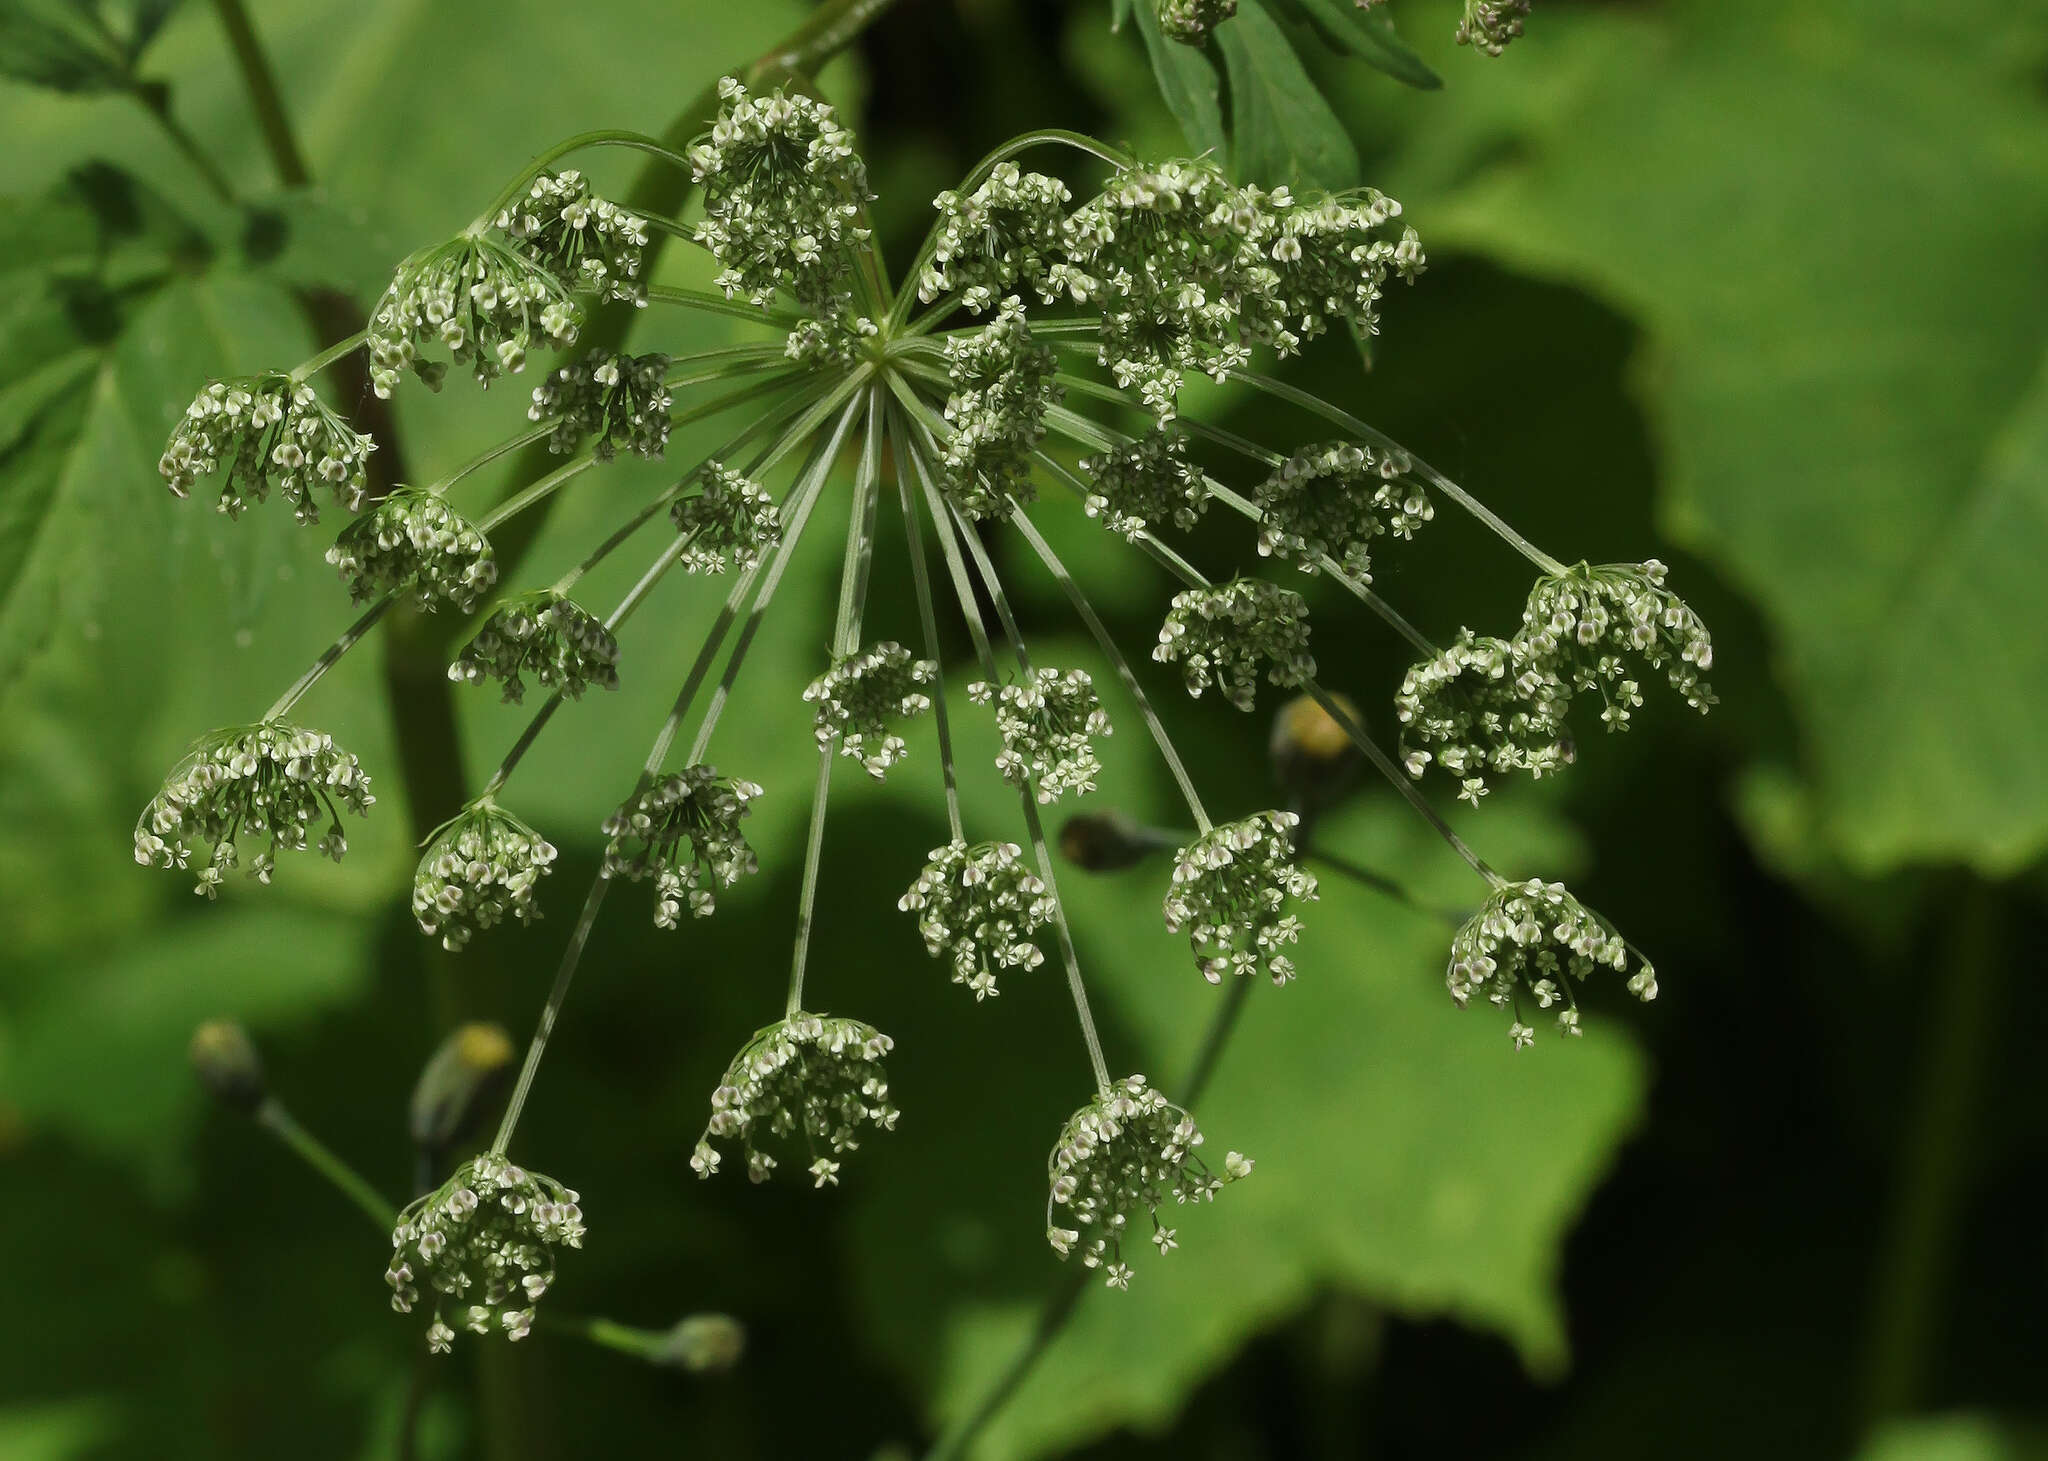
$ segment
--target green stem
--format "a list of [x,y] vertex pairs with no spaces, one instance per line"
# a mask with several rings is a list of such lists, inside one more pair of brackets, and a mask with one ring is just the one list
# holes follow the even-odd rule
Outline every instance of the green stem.
[[517,176],[505,186],[472,226],[472,231],[480,231],[493,225],[501,212],[523,193],[532,181],[561,159],[577,151],[600,146],[615,146],[641,151],[687,175],[692,171],[688,159],[659,140],[645,134],[625,129],[597,129],[577,134],[558,143],[532,158]]
[[516,1128],[547,1043],[578,968],[582,954],[611,883],[601,872],[593,882],[581,914],[565,950],[511,1097],[489,1152],[502,1158]]
[[1548,575],[1564,573],[1565,565],[1535,546],[1464,489],[1381,432],[1318,397],[1276,379],[1253,372],[1232,369],[1228,376],[1318,415],[1386,451],[1402,453],[1411,463],[1411,470],[1464,509]]
[[721,293],[685,287],[655,284],[646,287],[646,296],[650,303],[678,306],[759,323],[771,323],[788,329],[800,322],[795,315],[753,304],[743,299],[730,299]]
[[906,445],[907,421],[892,414],[891,438],[903,520],[918,605],[926,658],[937,667],[935,679],[942,692],[932,697],[951,841],[964,844],[965,838],[944,686],[945,676],[928,567],[917,506],[913,496]]
[[357,643],[364,637],[396,600],[395,590],[381,597],[325,651],[314,662],[272,705],[263,716],[264,722],[273,721],[288,713],[319,680]]
[[273,1097],[266,1097],[254,1114],[255,1121],[279,1138],[284,1144],[361,1211],[387,1235],[397,1225],[398,1211],[366,1179],[308,1131]]
[[286,188],[304,187],[311,179],[292,130],[273,71],[241,0],[215,0],[215,9],[226,36],[280,182]]
[[[1070,992],[1098,1091],[1107,1092],[1111,1081],[1080,972],[1079,963],[1032,790],[1028,783],[1019,788],[1020,804],[1041,876],[1052,903],[1054,922]],[[946,564],[984,676],[993,683],[999,679],[999,673],[958,536],[965,536],[979,555],[979,546],[964,527],[957,537],[950,514],[924,454],[913,441],[908,452],[924,492]],[[1014,627],[992,570],[986,570],[986,586],[1013,635]],[[1023,662],[1022,638],[1013,637],[1012,648]]]
[[1891,1210],[1875,1267],[1876,1289],[1863,1377],[1863,1423],[1868,1432],[1887,1419],[1919,1410],[1925,1404],[1929,1359],[1940,1344],[1945,1292],[1954,1261],[1957,1228],[1974,1174],[1973,1149],[1980,1134],[1987,1056],[1998,1036],[2000,993],[2009,966],[1999,891],[1974,878],[1962,892],[1946,940],[1949,952],[1942,978],[1932,984],[1934,1008],[1932,1039],[1926,1042],[1910,1122],[1899,1157]]
[[233,186],[196,140],[171,113],[168,88],[161,84],[136,83],[131,91],[153,118],[167,138],[199,175],[213,194],[222,202],[232,207],[240,207],[240,200]]
[[793,1018],[801,1011],[809,947],[813,921],[834,748],[829,741],[819,746],[818,768],[807,833],[806,849],[785,1014],[785,1018]]
[[290,377],[294,383],[302,382],[361,347],[367,337],[367,331],[359,331],[342,337],[290,372]]

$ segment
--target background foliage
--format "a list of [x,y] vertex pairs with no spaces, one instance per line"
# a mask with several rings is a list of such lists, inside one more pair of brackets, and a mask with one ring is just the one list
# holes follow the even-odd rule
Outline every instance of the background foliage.
[[[2036,1454],[2048,1254],[2037,1200],[2048,1136],[2021,983],[2042,929],[2040,855],[2048,839],[2048,370],[2048,22],[1993,0],[1541,4],[1525,39],[1492,64],[1449,46],[1454,6],[1395,0],[1406,51],[1340,55],[1310,5],[1252,5],[1195,65],[1098,0],[902,4],[821,80],[862,131],[892,257],[913,249],[932,193],[1016,129],[1074,125],[1157,152],[1185,149],[1175,112],[1244,173],[1372,182],[1401,199],[1432,250],[1430,274],[1394,298],[1368,373],[1348,341],[1324,341],[1297,377],[1424,453],[1544,545],[1597,560],[1662,556],[1717,632],[1720,711],[1702,723],[1660,704],[1555,785],[1490,798],[1477,835],[1500,866],[1559,872],[1659,958],[1664,993],[1652,1007],[1595,1006],[1587,1040],[1510,1057],[1495,1021],[1450,1008],[1434,920],[1330,880],[1289,990],[1258,989],[1203,1110],[1205,1127],[1261,1165],[1126,1297],[1084,1302],[1070,1334],[986,1435],[985,1456],[1633,1455],[2002,1458]],[[482,27],[466,6],[300,3],[255,6],[319,189],[279,194],[207,7],[101,6],[255,212],[221,206],[128,94],[62,55],[0,90],[0,977],[0,1457],[391,1456],[418,1334],[383,1311],[384,1240],[251,1129],[203,1108],[182,1057],[194,1021],[230,1012],[256,1028],[292,1109],[392,1193],[409,1180],[405,1096],[452,1003],[525,1033],[567,919],[478,941],[452,982],[428,973],[400,896],[412,863],[396,775],[349,863],[213,907],[129,862],[132,816],[192,734],[264,703],[343,622],[318,535],[263,511],[234,526],[163,494],[153,468],[167,425],[204,377],[309,355],[299,290],[367,291],[400,253],[455,228],[534,150],[587,126],[662,128],[703,83],[792,27],[801,5],[507,4]],[[946,994],[893,899],[941,832],[934,798],[907,780],[850,796],[832,826],[820,927],[833,998],[895,1034],[902,1123],[833,1194],[696,1182],[684,1164],[708,1088],[773,991],[795,893],[796,795],[761,803],[762,874],[682,943],[620,913],[599,934],[521,1138],[590,1196],[594,1245],[565,1275],[560,1303],[656,1328],[695,1308],[739,1314],[751,1346],[737,1373],[690,1381],[545,1336],[483,1376],[445,1365],[427,1401],[422,1454],[608,1455],[679,1440],[708,1455],[912,1454],[971,1405],[1063,1276],[1039,1240],[1043,1149],[1073,1096],[1072,1034],[1051,980],[1011,979],[993,1013]],[[590,828],[641,750],[717,587],[672,584],[628,633],[641,673],[541,742],[520,809],[565,846],[564,889],[590,870]],[[1187,1069],[1209,1005],[1149,910],[1155,868],[1067,888],[1113,1041],[1165,1078]],[[813,755],[799,710],[836,558],[801,557],[736,701],[771,791],[803,784]],[[1386,564],[1382,588],[1435,637],[1510,621],[1527,577],[1497,546],[1447,520]],[[1444,902],[1470,896],[1461,872],[1382,789],[1365,787],[1322,838]],[[1214,805],[1269,802],[1262,720],[1161,697]],[[1167,589],[1088,523],[1048,523],[1126,644],[1149,642]],[[522,395],[399,401],[416,477],[505,434]],[[1327,593],[1317,643],[1328,677],[1383,721],[1403,652]],[[378,667],[347,663],[320,719],[377,771],[395,757]],[[620,467],[550,519],[535,565],[566,564],[649,474]],[[1108,744],[1105,800],[1170,817],[1133,725]],[[471,765],[494,758],[518,722],[481,698],[461,702]],[[1039,637],[1067,632],[1053,587],[1006,563]],[[904,613],[901,565],[882,557],[877,612]],[[1212,416],[1270,409],[1219,391]]]

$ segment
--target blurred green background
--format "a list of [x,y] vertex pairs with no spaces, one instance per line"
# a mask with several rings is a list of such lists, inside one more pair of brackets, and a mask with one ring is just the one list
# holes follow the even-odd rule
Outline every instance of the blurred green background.
[[[1431,252],[1429,273],[1391,298],[1369,373],[1348,341],[1323,341],[1288,373],[1409,444],[1563,558],[1662,559],[1716,632],[1719,711],[1700,721],[1654,690],[1628,737],[1589,736],[1561,781],[1503,791],[1457,823],[1501,867],[1564,877],[1658,960],[1663,994],[1648,1008],[1595,990],[1585,1041],[1512,1055],[1493,1011],[1459,1014],[1441,990],[1442,925],[1334,878],[1309,916],[1297,985],[1257,988],[1200,1115],[1212,1140],[1260,1163],[1121,1296],[1090,1293],[1068,1334],[981,1439],[984,1457],[1753,1456],[1995,1459],[2039,1454],[2048,1358],[2047,1090],[2025,999],[2041,945],[2048,780],[2048,16],[1988,0],[1540,2],[1525,38],[1495,62],[1451,46],[1455,4],[1393,0],[1400,31],[1447,84],[1419,92],[1291,31],[1351,145],[1278,151],[1398,196]],[[596,840],[723,586],[670,584],[626,633],[627,687],[561,718],[511,802],[565,849],[542,926],[484,936],[454,967],[423,947],[403,904],[414,853],[378,652],[350,659],[309,711],[379,777],[380,806],[342,869],[299,865],[211,906],[130,861],[132,817],[194,734],[254,714],[347,620],[323,547],[274,504],[234,524],[164,494],[153,467],[168,425],[204,379],[310,355],[296,288],[369,294],[399,255],[459,227],[533,151],[589,126],[661,131],[699,89],[803,20],[799,0],[255,4],[316,188],[280,193],[211,6],[96,7],[162,24],[140,64],[251,210],[220,204],[131,93],[0,86],[0,1458],[394,1456],[420,1336],[385,1307],[385,1239],[259,1132],[202,1100],[184,1060],[195,1021],[232,1014],[257,1032],[279,1097],[390,1194],[411,1181],[407,1093],[454,1011],[529,1031]],[[837,1191],[695,1180],[685,1161],[728,1053],[780,1000],[812,740],[795,694],[815,671],[838,551],[824,539],[799,558],[729,719],[769,794],[751,828],[764,870],[680,936],[656,934],[631,894],[602,923],[519,1137],[520,1156],[583,1190],[593,1235],[548,1303],[658,1329],[698,1309],[737,1315],[750,1346],[731,1374],[681,1377],[548,1333],[484,1366],[474,1345],[429,1372],[419,1455],[913,1456],[974,1404],[1065,1276],[1042,1242],[1043,1156],[1082,1076],[1057,979],[1012,977],[991,1009],[947,987],[893,901],[944,831],[926,743],[883,791],[842,780],[829,833],[814,990],[893,1034],[901,1131],[864,1149]],[[1074,126],[1155,154],[1185,150],[1133,30],[1111,33],[1107,0],[902,0],[819,78],[859,130],[892,259],[914,250],[933,194],[1014,131]],[[1063,882],[1116,1064],[1179,1080],[1216,999],[1157,922],[1159,866]],[[1512,625],[1528,582],[1520,560],[1447,511],[1376,585],[1435,638]],[[1384,787],[1364,784],[1318,835],[1443,903],[1470,899],[1469,878]],[[1272,803],[1268,718],[1159,696],[1211,804],[1237,813]],[[1170,585],[1057,499],[1040,515],[1128,649],[1149,646]],[[400,397],[404,449],[422,481],[523,424],[524,387]],[[1382,726],[1406,656],[1391,636],[1322,585],[1310,587],[1324,676]],[[529,578],[572,563],[661,473],[624,467],[566,499],[537,544]],[[1098,668],[1052,588],[1012,553],[1003,565],[1045,659]],[[1169,821],[1173,802],[1132,721],[1109,743],[1102,801]],[[1237,391],[1200,387],[1200,410],[1268,441],[1314,430]],[[522,723],[480,691],[457,698],[472,779]],[[909,614],[901,560],[877,565],[877,618]],[[1245,536],[1212,521],[1195,540],[1206,561],[1245,560]],[[0,52],[20,46],[37,4],[0,5]],[[688,318],[658,338],[714,344],[721,329]],[[999,814],[1003,789],[970,775],[969,804]],[[633,166],[601,156],[589,170],[616,191]]]

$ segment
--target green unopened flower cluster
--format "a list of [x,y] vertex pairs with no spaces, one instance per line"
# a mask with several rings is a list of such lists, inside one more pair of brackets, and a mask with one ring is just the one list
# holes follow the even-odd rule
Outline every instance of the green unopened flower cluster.
[[1082,459],[1080,465],[1090,484],[1083,508],[1090,517],[1101,518],[1107,527],[1129,540],[1169,524],[1184,531],[1194,528],[1211,501],[1203,472],[1186,457],[1186,436],[1175,426],[1155,426],[1128,444]]
[[1317,665],[1308,651],[1307,605],[1300,595],[1260,579],[1240,578],[1226,584],[1184,591],[1174,596],[1152,657],[1159,662],[1180,664],[1188,693],[1196,698],[1213,685],[1228,702],[1244,712],[1253,709],[1259,672],[1263,667],[1270,682],[1283,688],[1301,686],[1314,677]]
[[[1477,993],[1498,1006],[1514,1006],[1515,1016],[1509,1033],[1517,1050],[1533,1042],[1534,1030],[1521,1021],[1518,995],[1525,990],[1543,1010],[1558,1006],[1558,1028],[1567,1035],[1580,1034],[1579,1017],[1571,980],[1582,980],[1600,966],[1628,973],[1633,951],[1609,922],[1580,903],[1562,884],[1533,880],[1497,886],[1480,910],[1453,937],[1445,983],[1461,1008]],[[1658,991],[1654,967],[1638,955],[1627,981],[1628,992],[1647,1003]]]
[[1055,901],[1044,883],[1024,865],[1018,844],[994,841],[971,845],[957,840],[931,851],[929,862],[897,904],[902,911],[918,913],[918,928],[932,957],[950,952],[953,967],[952,982],[966,986],[978,1001],[998,995],[997,969],[1036,969],[1044,956],[1031,937],[1054,918]]
[[894,1046],[890,1038],[858,1020],[799,1012],[758,1032],[735,1057],[712,1096],[712,1117],[689,1162],[703,1178],[714,1174],[723,1156],[713,1142],[738,1145],[746,1154],[749,1180],[764,1182],[779,1162],[759,1144],[766,1139],[801,1136],[812,1158],[807,1170],[817,1187],[838,1184],[839,1156],[858,1149],[862,1124],[891,1131],[901,1113],[888,1103],[888,1087],[882,1061]]
[[1256,488],[1255,499],[1260,511],[1258,547],[1261,554],[1289,559],[1303,573],[1314,574],[1326,556],[1359,582],[1371,581],[1370,545],[1381,533],[1405,540],[1435,515],[1421,487],[1401,479],[1409,464],[1402,456],[1342,441],[1308,448],[1289,458]]
[[572,364],[559,368],[534,391],[528,415],[532,421],[553,423],[547,446],[558,455],[572,453],[588,439],[598,460],[609,462],[622,451],[643,457],[658,457],[664,453],[670,436],[672,397],[664,381],[672,358],[665,354],[623,355],[599,348]]
[[498,1332],[515,1342],[531,1333],[536,1304],[554,1282],[558,1249],[580,1249],[586,1232],[578,1194],[546,1176],[525,1171],[492,1153],[463,1162],[440,1188],[407,1206],[392,1234],[394,1253],[385,1277],[393,1292],[392,1307],[408,1314],[425,1299],[433,1316],[427,1333],[430,1350],[449,1353],[458,1327],[484,1337]]
[[533,178],[524,196],[500,212],[496,225],[533,260],[565,284],[605,299],[644,305],[647,299],[640,278],[642,255],[649,238],[644,220],[604,198],[593,195],[582,175],[574,170]]
[[467,614],[496,581],[497,571],[491,547],[484,535],[432,491],[400,487],[379,500],[373,509],[347,526],[324,556],[348,586],[352,600],[360,601],[397,591],[416,607],[430,613],[446,603]]
[[530,348],[565,348],[573,344],[582,324],[582,312],[566,284],[524,253],[487,234],[466,234],[405,260],[375,308],[367,330],[372,386],[378,396],[388,398],[406,370],[412,369],[431,385],[438,385],[443,368],[422,360],[421,347],[436,343],[446,348],[456,363],[469,366],[477,381],[486,386],[503,374],[520,372]]
[[764,555],[782,541],[782,525],[778,508],[772,496],[751,479],[714,461],[707,464],[698,475],[699,491],[676,500],[670,515],[678,531],[691,540],[678,562],[692,573],[723,573],[730,565],[746,571],[758,566]]
[[591,684],[610,691],[618,686],[617,664],[619,651],[617,640],[605,623],[557,590],[545,589],[518,595],[497,605],[448,669],[451,681],[475,684],[494,679],[502,682],[505,703],[522,703],[525,690],[524,674],[531,673],[542,688],[578,699]]
[[158,466],[171,492],[185,498],[199,478],[222,472],[218,509],[232,518],[276,489],[300,523],[315,523],[320,515],[315,493],[324,486],[346,511],[359,511],[366,491],[366,461],[375,444],[318,399],[311,387],[280,371],[211,383],[198,393],[175,427]]
[[1215,26],[1233,17],[1237,11],[1237,0],[1150,0],[1154,5],[1163,33],[1170,38],[1185,44],[1201,46]]
[[200,742],[179,764],[141,814],[134,832],[134,857],[140,865],[185,869],[198,851],[204,851],[196,892],[215,898],[227,872],[239,865],[238,839],[246,837],[265,845],[250,861],[249,875],[268,884],[279,852],[306,850],[318,822],[329,824],[316,850],[339,861],[347,847],[341,813],[364,815],[375,800],[357,760],[324,734],[278,720],[214,733]]
[[609,841],[603,860],[603,876],[655,880],[657,928],[676,928],[685,900],[693,916],[704,917],[715,911],[714,886],[731,886],[739,877],[758,871],[758,860],[740,827],[763,788],[749,781],[719,777],[714,767],[698,763],[660,779],[633,796],[603,824]]
[[944,348],[952,389],[943,411],[951,430],[942,455],[946,499],[963,515],[977,520],[1005,514],[1012,499],[1024,506],[1035,499],[1031,454],[1045,435],[1045,413],[1062,398],[1053,350],[1034,341],[1019,298],[1006,298],[996,318],[979,330],[948,339]]
[[1197,966],[1209,982],[1218,984],[1224,974],[1247,975],[1264,970],[1277,986],[1296,976],[1292,962],[1281,950],[1298,939],[1302,927],[1297,917],[1282,912],[1288,900],[1309,901],[1317,897],[1317,879],[1296,864],[1293,834],[1300,818],[1289,811],[1266,811],[1237,822],[1218,826],[1178,852],[1170,890],[1163,904],[1168,930],[1187,931]]
[[720,82],[721,109],[707,140],[689,151],[695,179],[703,187],[706,215],[696,234],[722,267],[716,283],[728,295],[764,305],[782,289],[815,312],[837,323],[847,314],[842,283],[853,267],[853,245],[869,237],[861,218],[869,195],[864,164],[853,148],[853,138],[830,106],[803,95],[753,96],[733,77]]
[[1063,245],[1065,207],[1073,195],[1058,178],[1021,171],[1015,162],[1004,161],[993,168],[986,179],[970,193],[942,192],[933,202],[940,216],[931,262],[919,279],[919,298],[928,303],[949,292],[958,292],[962,306],[978,312],[1025,285],[1048,302],[1060,296],[1067,266]]
[[1211,1200],[1224,1185],[1249,1175],[1254,1164],[1237,1152],[1227,1153],[1221,1175],[1212,1172],[1196,1152],[1204,1139],[1192,1117],[1146,1083],[1143,1075],[1132,1075],[1112,1085],[1069,1118],[1048,1161],[1047,1241],[1064,1258],[1078,1246],[1085,1266],[1104,1269],[1108,1287],[1127,1290],[1132,1273],[1121,1248],[1133,1217],[1142,1210],[1152,1221],[1151,1240],[1163,1255],[1178,1246],[1177,1230],[1160,1222],[1159,1209],[1170,1197],[1176,1205]]
[[465,947],[475,932],[491,928],[510,914],[524,923],[540,916],[534,902],[540,880],[551,872],[558,850],[529,826],[487,798],[470,805],[433,835],[414,875],[412,909],[423,934],[440,937],[443,947],[453,952]]
[[803,699],[816,705],[815,733],[820,746],[829,746],[837,737],[842,755],[860,762],[869,775],[879,780],[906,754],[907,745],[889,726],[893,720],[914,717],[932,708],[928,689],[937,681],[936,663],[917,659],[899,643],[884,642],[835,660],[829,670],[806,688]]
[[1465,0],[1464,14],[1456,34],[1456,43],[1468,45],[1490,56],[1499,56],[1509,44],[1523,34],[1523,24],[1532,7],[1532,0]]
[[1038,802],[1049,804],[1070,790],[1082,795],[1093,791],[1102,766],[1093,751],[1093,737],[1110,735],[1111,726],[1090,677],[1085,671],[1040,668],[1024,681],[996,687],[978,680],[966,688],[971,703],[993,706],[1004,748],[995,759],[996,769],[1014,785],[1034,787]]
[[1514,644],[1496,638],[1475,636],[1467,629],[1444,652],[1409,668],[1394,702],[1402,728],[1402,748],[1408,773],[1419,778],[1432,760],[1463,783],[1459,798],[1476,804],[1486,792],[1485,772],[1525,771],[1538,778],[1572,762],[1576,751],[1564,725],[1571,692],[1555,674],[1534,666],[1517,666]]

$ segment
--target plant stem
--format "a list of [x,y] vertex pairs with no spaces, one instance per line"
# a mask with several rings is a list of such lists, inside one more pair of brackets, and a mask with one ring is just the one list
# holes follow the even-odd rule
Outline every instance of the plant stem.
[[218,200],[232,207],[240,207],[240,200],[233,186],[197,141],[174,116],[170,108],[169,89],[161,84],[135,83],[131,92],[157,123],[161,131],[198,174]]
[[594,881],[565,950],[513,1092],[490,1150],[492,1156],[503,1157],[515,1130],[550,1035],[580,963],[580,959],[611,882],[601,874]]
[[1320,398],[1271,377],[1249,371],[1231,370],[1227,376],[1316,414],[1384,450],[1402,453],[1413,464],[1411,469],[1473,516],[1548,575],[1565,572],[1564,565],[1531,543],[1459,485],[1379,431]]
[[388,1235],[397,1224],[398,1212],[364,1177],[304,1128],[275,1097],[266,1097],[254,1114],[255,1121],[274,1135]]
[[963,823],[944,687],[945,676],[928,569],[917,508],[912,491],[906,445],[907,423],[901,416],[892,414],[891,436],[902,515],[918,605],[926,658],[937,667],[936,680],[941,692],[932,697],[951,841],[965,843]]
[[646,295],[649,302],[699,310],[708,313],[737,318],[756,323],[776,324],[786,328],[792,327],[799,322],[794,315],[753,304],[743,299],[729,299],[724,294],[685,287],[655,284],[647,286]]
[[[1019,788],[1020,804],[1043,882],[1052,901],[1054,922],[1070,991],[1098,1091],[1108,1091],[1110,1077],[1088,1001],[1075,948],[1029,780]],[[922,486],[962,612],[984,674],[991,683],[1000,678],[969,572],[946,505],[937,487],[924,453],[912,442],[908,452]],[[1001,593],[992,571],[986,571],[986,586],[994,598]],[[1007,627],[1011,627],[1006,604],[996,598]],[[1012,646],[1022,662],[1022,640],[1014,638]]]
[[396,600],[396,591],[391,591],[381,597],[325,651],[314,662],[270,707],[261,718],[266,722],[275,720],[288,713],[309,690],[357,643],[364,637]]
[[276,172],[282,184],[289,189],[305,186],[311,179],[290,124],[272,68],[241,0],[215,0],[215,9],[224,30]]
[[819,762],[807,834],[806,852],[785,1014],[785,1018],[793,1018],[801,1011],[809,945],[812,928],[834,747],[828,742],[819,746]]
[[1947,936],[1949,956],[1943,978],[1933,984],[1934,1038],[1926,1044],[1909,1127],[1896,1172],[1892,1208],[1875,1266],[1876,1288],[1863,1376],[1862,1421],[1867,1434],[1887,1419],[1918,1410],[1925,1404],[1929,1357],[1940,1343],[1945,1291],[1953,1263],[1957,1224],[1974,1174],[1972,1148],[1979,1129],[1988,1053],[1997,1037],[2001,988],[2009,964],[1998,889],[1973,878],[1961,893]]

